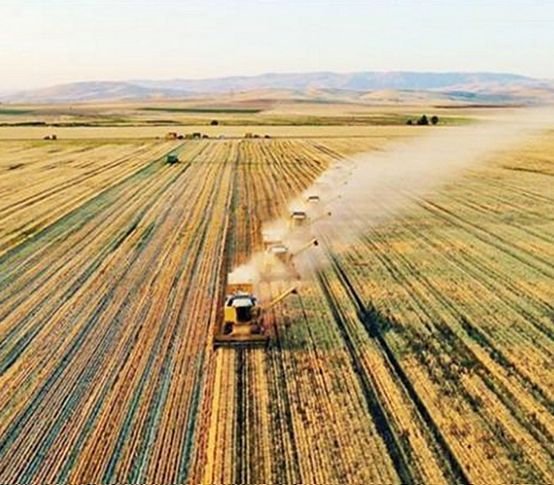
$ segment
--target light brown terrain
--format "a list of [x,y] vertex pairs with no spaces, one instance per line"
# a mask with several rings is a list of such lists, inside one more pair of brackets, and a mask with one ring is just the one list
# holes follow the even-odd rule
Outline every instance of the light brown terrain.
[[[352,219],[361,229],[349,243],[340,238],[340,227],[319,233],[321,246],[305,255],[300,291],[270,313],[271,346],[267,349],[212,349],[212,338],[221,313],[227,273],[261,250],[263,223],[288,216],[288,205],[328,169],[357,154],[387,150],[397,141],[420,136],[424,130],[454,130],[458,127],[352,126],[270,126],[202,127],[203,132],[237,138],[163,141],[167,127],[58,127],[59,141],[37,140],[52,127],[0,127],[0,351],[0,483],[360,483],[552,483],[554,476],[554,333],[554,189],[554,131],[545,132],[514,151],[472,166],[427,194],[403,189],[404,210],[374,224]],[[259,285],[259,298],[267,301],[296,280],[292,278]],[[245,130],[270,134],[273,138],[243,139]],[[167,153],[178,153],[181,162],[171,166],[164,162]],[[389,206],[370,198],[376,212],[388,214]]]

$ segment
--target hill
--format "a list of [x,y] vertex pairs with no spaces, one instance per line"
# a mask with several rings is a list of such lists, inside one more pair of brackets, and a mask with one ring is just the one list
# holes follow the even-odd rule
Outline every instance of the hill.
[[204,79],[147,80],[78,82],[9,94],[0,98],[3,102],[24,103],[45,103],[92,102],[115,100],[166,99],[187,98],[206,95],[261,91],[267,94],[275,90],[281,97],[285,91],[289,97],[324,100],[339,97],[343,99],[348,98],[358,101],[365,98],[369,102],[381,102],[380,93],[385,94],[385,103],[393,99],[431,98],[457,102],[488,103],[508,104],[513,103],[534,103],[554,100],[554,82],[510,73],[476,73],[374,72],[352,73],[317,72],[311,73],[270,73],[253,76],[240,76]]

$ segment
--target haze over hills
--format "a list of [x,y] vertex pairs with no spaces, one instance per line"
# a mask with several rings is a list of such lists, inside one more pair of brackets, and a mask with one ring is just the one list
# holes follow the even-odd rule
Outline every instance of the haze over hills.
[[207,92],[217,92],[240,91],[256,89],[278,88],[304,90],[312,88],[321,89],[333,89],[363,91],[381,89],[399,89],[422,90],[451,88],[459,85],[500,83],[508,85],[540,82],[539,80],[515,74],[485,73],[440,73],[398,72],[367,72],[345,73],[324,72],[302,73],[268,73],[255,76],[240,76],[195,80],[178,79],[165,81],[157,81],[139,80],[131,82],[140,86],[175,89],[198,93]]
[[289,91],[292,98],[322,100],[335,97],[350,98],[355,101],[380,102],[379,92],[384,92],[389,101],[423,97],[458,102],[481,103],[534,103],[554,100],[554,81],[538,79],[510,73],[456,72],[435,73],[417,72],[368,72],[349,73],[320,72],[306,73],[268,73],[255,76],[239,76],[205,79],[146,80],[77,82],[4,95],[0,100],[13,103],[49,103],[92,102],[118,100],[168,99],[197,97],[203,95],[257,91],[264,90],[264,96],[271,97],[271,91]]

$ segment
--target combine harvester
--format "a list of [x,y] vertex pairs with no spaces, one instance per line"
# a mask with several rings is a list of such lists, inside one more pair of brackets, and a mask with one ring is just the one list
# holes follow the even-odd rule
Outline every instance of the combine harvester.
[[[266,305],[260,303],[254,292],[254,283],[250,281],[233,281],[229,274],[226,290],[226,296],[223,311],[223,317],[216,332],[213,343],[214,348],[225,347],[245,348],[266,346],[270,340],[270,336],[264,325],[264,315],[272,308],[289,296],[298,292],[296,286],[292,286]],[[275,266],[280,263],[289,269],[284,276],[289,277],[292,269],[294,273],[298,274],[293,263],[294,258],[308,249],[319,245],[318,239],[313,238],[293,252],[274,234],[266,234],[263,241],[265,252],[264,265],[262,273],[262,279],[266,279],[274,273]],[[291,218],[293,225],[303,225],[307,220],[307,214],[303,211],[292,211]],[[321,218],[319,217],[310,221],[312,223]],[[328,213],[323,216],[332,215]]]
[[289,221],[289,228],[292,230],[299,227],[310,225],[324,218],[333,215],[330,211],[323,212],[325,207],[327,207],[336,200],[341,198],[340,194],[330,199],[325,203],[321,205],[321,197],[316,193],[309,193],[305,198],[306,203],[314,209],[310,209],[310,217],[304,208],[295,209],[290,212]]
[[263,269],[261,276],[262,280],[271,280],[271,276],[278,272],[277,271],[279,264],[287,268],[287,274],[294,274],[298,279],[300,276],[294,266],[293,259],[307,250],[314,247],[319,245],[318,239],[314,238],[294,251],[290,251],[288,247],[280,241],[273,243],[267,247],[264,257]]
[[299,210],[295,210],[291,212],[290,217],[290,225],[291,227],[295,227],[304,226],[306,223],[308,219],[307,214],[305,211]]
[[289,227],[292,231],[296,228],[303,227],[310,225],[332,215],[332,212],[329,211],[310,219],[305,211],[296,210],[291,212],[289,223]]
[[[272,308],[289,296],[298,293],[296,286],[290,287],[266,305],[260,303],[254,292],[254,283],[250,281],[232,281],[229,274],[222,319],[214,339],[214,348],[223,347],[236,347],[240,348],[253,347],[262,347],[268,344],[270,337],[264,325],[264,315]],[[272,240],[265,254],[276,258],[282,263],[288,266],[292,265],[293,258],[306,250],[319,244],[317,239],[313,239],[294,252],[290,252],[286,246],[279,241]],[[274,269],[275,259],[264,268],[270,275]]]
[[264,315],[272,308],[290,295],[297,294],[297,288],[293,286],[282,293],[266,305],[260,304],[254,293],[254,285],[250,281],[240,283],[228,283],[227,292],[223,312],[223,318],[214,339],[214,348],[225,347],[245,348],[266,346],[269,341],[269,336],[264,325]]

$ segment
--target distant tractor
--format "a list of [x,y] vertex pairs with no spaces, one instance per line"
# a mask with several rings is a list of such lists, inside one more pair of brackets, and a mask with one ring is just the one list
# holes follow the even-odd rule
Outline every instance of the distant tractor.
[[168,154],[166,158],[166,163],[169,164],[175,164],[179,162],[179,159],[177,155],[175,154]]
[[51,135],[47,135],[43,137],[43,140],[57,140],[57,135],[55,134],[49,134]]

